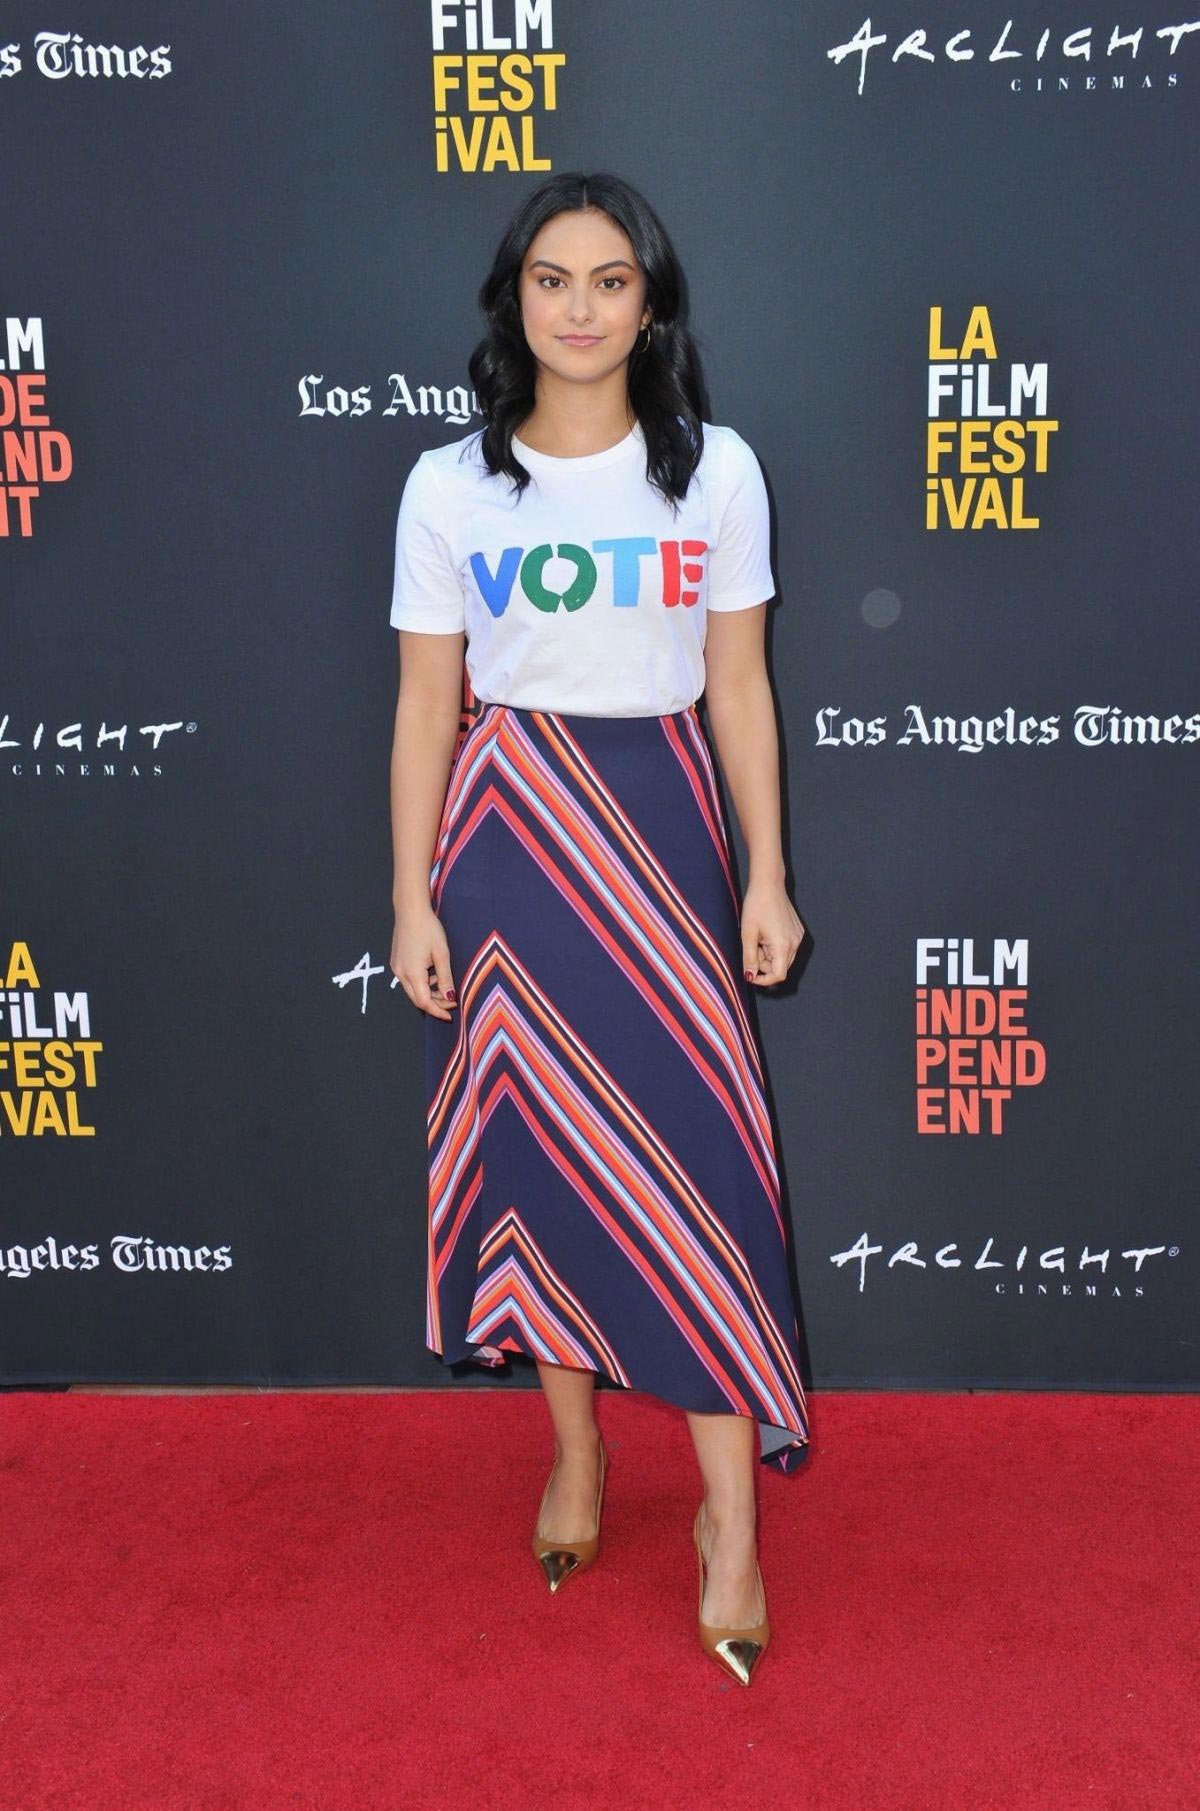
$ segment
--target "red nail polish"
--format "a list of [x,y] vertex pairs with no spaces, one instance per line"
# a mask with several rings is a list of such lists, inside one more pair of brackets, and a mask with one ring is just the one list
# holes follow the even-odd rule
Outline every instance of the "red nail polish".
[[752,971],[747,970],[743,972],[745,980],[749,983],[753,981],[754,977]]
[[456,993],[454,987],[448,987],[445,991],[445,997],[450,1001],[456,1003]]

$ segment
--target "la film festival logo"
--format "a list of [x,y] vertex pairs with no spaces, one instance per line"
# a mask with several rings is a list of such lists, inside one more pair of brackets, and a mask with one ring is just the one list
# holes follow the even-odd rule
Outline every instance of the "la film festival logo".
[[0,999],[0,1137],[95,1136],[95,1128],[84,1116],[89,1110],[82,1099],[97,1086],[97,1058],[104,1044],[92,1038],[88,993],[44,990],[28,944],[16,940],[9,948]]
[[4,359],[0,361],[0,538],[33,536],[36,504],[40,502],[43,485],[62,483],[71,476],[73,465],[72,445],[64,432],[54,427],[47,399],[42,320],[7,317],[4,323]]
[[435,153],[435,170],[471,173],[549,171],[553,163],[537,153],[536,130],[539,116],[557,111],[558,79],[567,57],[554,49],[554,0],[528,6],[514,0],[501,15],[493,0],[431,0]]
[[923,1135],[1002,1134],[1010,1107],[1022,1090],[1040,1086],[1046,1075],[1046,1050],[1027,1024],[1029,939],[993,940],[989,958],[978,958],[973,937],[931,937],[917,939],[915,1014],[916,1128]]
[[1027,512],[1025,481],[1026,473],[1043,474],[1048,470],[1050,435],[1058,431],[1060,421],[1048,419],[1048,363],[1009,363],[1006,382],[997,365],[997,345],[987,306],[974,306],[960,336],[948,340],[940,305],[929,311],[926,529],[1037,529],[1041,518]]

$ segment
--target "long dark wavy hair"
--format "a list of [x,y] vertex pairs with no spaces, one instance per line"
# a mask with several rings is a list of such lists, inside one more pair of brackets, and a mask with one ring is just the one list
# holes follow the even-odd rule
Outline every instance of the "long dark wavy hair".
[[645,301],[651,312],[648,345],[642,334],[627,362],[627,396],[647,446],[647,479],[675,509],[684,497],[703,450],[702,420],[708,406],[698,353],[686,326],[687,302],[685,276],[663,225],[642,195],[616,174],[566,172],[551,177],[524,200],[505,232],[478,297],[488,330],[470,357],[468,369],[485,424],[477,441],[488,471],[512,478],[519,497],[531,476],[512,451],[512,434],[534,409],[536,361],[524,334],[518,292],[520,271],[531,242],[542,226],[559,212],[592,208],[603,211],[627,234],[646,283]]

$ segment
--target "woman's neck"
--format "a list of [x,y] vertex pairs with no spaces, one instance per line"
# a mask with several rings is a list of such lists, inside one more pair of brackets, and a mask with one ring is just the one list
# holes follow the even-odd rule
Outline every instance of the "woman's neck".
[[533,410],[516,431],[520,439],[533,450],[554,457],[577,457],[603,451],[625,439],[637,422],[628,400],[622,371],[621,389],[603,395],[600,386],[586,387],[575,384],[555,387],[539,385]]

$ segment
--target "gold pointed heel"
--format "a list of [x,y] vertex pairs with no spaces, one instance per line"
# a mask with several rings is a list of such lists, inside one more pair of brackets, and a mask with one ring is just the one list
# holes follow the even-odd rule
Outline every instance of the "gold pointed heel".
[[599,1549],[602,1503],[608,1459],[605,1447],[601,1442],[595,1513],[595,1533],[590,1537],[577,1542],[549,1541],[538,1534],[547,1497],[558,1463],[556,1457],[544,1488],[532,1542],[534,1556],[541,1567],[551,1593],[555,1593],[568,1578],[587,1569],[596,1559]]
[[699,1616],[703,1600],[706,1570],[700,1538],[700,1511],[698,1507],[694,1523],[693,1534],[699,1566],[698,1626],[700,1642],[704,1651],[743,1685],[749,1686],[754,1669],[768,1645],[770,1631],[766,1608],[766,1598],[760,1571],[756,1561],[756,1576],[764,1607],[763,1620],[756,1625],[733,1628],[707,1624]]

